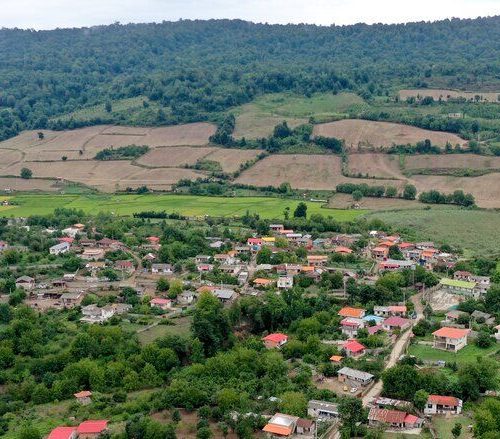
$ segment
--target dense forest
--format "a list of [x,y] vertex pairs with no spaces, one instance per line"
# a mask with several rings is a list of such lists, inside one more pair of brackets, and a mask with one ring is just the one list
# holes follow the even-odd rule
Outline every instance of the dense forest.
[[[403,25],[370,25],[359,24],[350,26],[280,25],[255,24],[237,20],[187,21],[140,24],[101,26],[91,28],[44,31],[9,29],[0,30],[0,140],[12,136],[26,128],[73,128],[76,124],[71,118],[54,120],[54,116],[64,114],[86,106],[108,103],[118,99],[143,96],[157,104],[154,123],[168,124],[213,118],[229,107],[247,102],[260,94],[269,92],[292,91],[307,95],[322,91],[354,90],[365,97],[387,94],[393,85],[422,86],[437,83],[451,87],[483,88],[499,82],[500,68],[500,17],[469,20],[448,20],[432,23],[415,23]],[[85,123],[107,122],[102,118]]]

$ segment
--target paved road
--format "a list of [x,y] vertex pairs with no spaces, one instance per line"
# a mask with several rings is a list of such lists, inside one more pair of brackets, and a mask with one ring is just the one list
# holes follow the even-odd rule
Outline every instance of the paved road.
[[[412,335],[412,331],[410,327],[396,342],[391,353],[388,361],[385,366],[385,370],[394,366],[404,351],[407,342]],[[378,380],[375,384],[362,399],[363,406],[367,406],[373,399],[379,396],[382,390],[383,384],[382,380]],[[422,292],[411,297],[411,301],[413,302],[417,316],[416,319],[412,320],[412,326],[418,322],[419,320],[423,318],[423,307],[421,303]]]

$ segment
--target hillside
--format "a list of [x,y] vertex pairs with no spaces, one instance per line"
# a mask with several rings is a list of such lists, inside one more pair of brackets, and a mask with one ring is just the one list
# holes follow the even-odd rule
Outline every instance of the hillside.
[[[91,28],[44,31],[0,29],[0,84],[0,138],[10,137],[25,129],[60,128],[102,123],[152,125],[205,120],[236,105],[247,103],[263,93],[293,91],[306,95],[324,91],[355,90],[367,97],[385,95],[396,84],[405,83],[409,88],[445,84],[451,89],[467,84],[481,90],[485,83],[490,87],[498,86],[499,60],[500,16],[470,20],[448,20],[432,23],[413,23],[402,25],[355,25],[351,26],[277,25],[256,24],[235,20],[183,21],[172,23],[99,26]],[[95,107],[109,102],[105,111]],[[74,117],[57,117],[73,113]]]

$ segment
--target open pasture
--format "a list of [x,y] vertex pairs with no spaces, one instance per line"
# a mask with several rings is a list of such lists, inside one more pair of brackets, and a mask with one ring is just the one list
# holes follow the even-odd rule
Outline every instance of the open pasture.
[[[120,195],[95,194],[91,195],[30,195],[26,194],[7,197],[13,205],[5,206],[0,206],[0,216],[10,217],[15,216],[44,215],[52,213],[58,207],[80,209],[91,214],[106,212],[128,216],[141,211],[157,211],[176,212],[182,215],[201,217],[206,215],[213,216],[243,216],[246,212],[257,213],[263,218],[276,219],[283,219],[285,208],[289,207],[292,213],[300,201],[291,199],[267,197],[214,197],[164,194]],[[332,217],[339,221],[349,221],[365,213],[365,210],[345,210],[324,208],[322,203],[305,201],[308,207],[307,215],[318,214]]]
[[446,101],[450,99],[464,98],[469,101],[473,101],[500,102],[500,92],[488,92],[468,91],[464,91],[444,89],[405,89],[399,91],[399,97],[401,100],[405,100],[410,97],[420,98],[431,97],[437,101],[439,100]]
[[233,137],[239,138],[243,137],[252,138],[267,137],[272,133],[275,126],[285,120],[291,128],[308,122],[309,117],[325,117],[343,114],[353,105],[364,103],[363,99],[354,93],[340,93],[336,95],[329,93],[316,94],[308,98],[288,93],[276,93],[262,96],[251,102],[235,109],[236,119],[236,125]]
[[374,121],[355,119],[346,119],[333,122],[315,125],[313,133],[316,136],[334,137],[340,139],[344,139],[347,148],[354,149],[380,149],[389,147],[393,145],[408,144],[414,144],[420,141],[427,139],[431,140],[432,144],[442,147],[448,142],[455,146],[457,144],[462,145],[466,142],[456,135],[450,133],[427,130],[408,125],[395,123]]
[[381,210],[404,209],[413,209],[418,208],[423,209],[425,206],[421,203],[415,200],[407,200],[399,198],[383,198],[363,197],[360,201],[356,202],[353,200],[352,195],[348,194],[337,193],[329,199],[327,207],[339,209],[347,209],[356,204],[359,208],[369,210]]

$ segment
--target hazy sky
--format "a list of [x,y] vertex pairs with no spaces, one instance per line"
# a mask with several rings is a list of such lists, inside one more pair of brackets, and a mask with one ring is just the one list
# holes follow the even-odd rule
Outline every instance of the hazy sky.
[[237,18],[258,22],[281,23],[351,24],[360,22],[373,23],[389,23],[440,19],[453,17],[466,18],[474,18],[480,16],[500,15],[500,0],[0,0],[0,27],[14,27],[44,29],[59,27],[78,27],[112,23],[116,21],[123,23],[186,19]]

